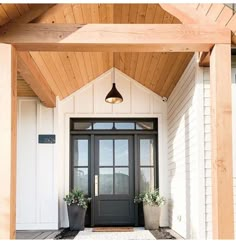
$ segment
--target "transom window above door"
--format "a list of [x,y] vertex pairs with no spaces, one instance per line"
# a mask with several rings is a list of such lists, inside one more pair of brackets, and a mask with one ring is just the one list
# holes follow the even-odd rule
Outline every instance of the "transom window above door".
[[135,119],[130,120],[130,121],[126,119],[127,120],[118,119],[114,120],[104,119],[100,119],[92,121],[88,119],[73,119],[73,122],[71,122],[71,131],[84,131],[109,130],[113,131],[115,130],[136,131],[148,130],[149,131],[156,131],[157,129],[157,125],[156,120],[152,119],[141,119],[133,120]]

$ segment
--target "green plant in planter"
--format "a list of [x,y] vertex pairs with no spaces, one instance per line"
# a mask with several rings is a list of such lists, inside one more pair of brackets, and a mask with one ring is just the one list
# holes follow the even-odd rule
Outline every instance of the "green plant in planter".
[[161,206],[165,205],[166,201],[166,199],[164,197],[160,196],[158,188],[153,191],[149,192],[141,193],[137,196],[135,197],[134,202],[135,203],[141,203],[141,202],[145,204],[152,205]]
[[159,224],[161,211],[161,206],[165,205],[166,201],[166,200],[164,197],[160,196],[159,192],[156,188],[155,190],[151,192],[141,193],[137,196],[134,198],[134,202],[137,203],[143,203],[144,220],[145,224],[145,229],[151,230],[155,230],[159,228]]
[[91,199],[92,198],[90,198],[86,196],[85,196],[84,192],[76,189],[73,190],[63,198],[66,203],[70,206],[72,204],[76,204],[81,207],[85,209],[88,207],[88,203],[90,203]]
[[68,194],[63,198],[64,200],[67,204],[68,216],[69,220],[69,224],[70,230],[84,230],[85,217],[88,204],[91,200],[91,198],[88,198],[82,191],[74,189],[73,191]]

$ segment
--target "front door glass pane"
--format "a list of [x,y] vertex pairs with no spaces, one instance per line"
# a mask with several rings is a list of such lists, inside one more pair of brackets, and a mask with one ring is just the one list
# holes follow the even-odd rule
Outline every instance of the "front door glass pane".
[[140,139],[140,165],[143,166],[148,166],[153,165],[153,148],[153,139]]
[[115,194],[129,194],[129,172],[128,168],[115,168]]
[[74,183],[73,188],[76,189],[82,190],[85,194],[88,194],[88,168],[74,168]]
[[102,166],[112,166],[113,164],[113,140],[99,140],[99,165]]
[[140,168],[140,192],[146,192],[154,190],[154,168]]
[[85,140],[79,139],[81,140],[74,140],[74,166],[88,166],[88,140],[83,139]]
[[99,194],[113,194],[113,168],[100,168],[99,171]]
[[128,166],[129,161],[128,140],[122,139],[124,140],[115,140],[115,165],[118,166]]

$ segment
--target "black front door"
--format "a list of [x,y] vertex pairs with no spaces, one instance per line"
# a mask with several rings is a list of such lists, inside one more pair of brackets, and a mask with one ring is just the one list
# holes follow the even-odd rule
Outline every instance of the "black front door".
[[94,199],[94,224],[97,225],[134,225],[134,205],[133,201],[134,197],[134,183],[133,140],[133,136],[116,136],[109,135],[105,136],[95,136],[95,157],[94,194],[95,192]]

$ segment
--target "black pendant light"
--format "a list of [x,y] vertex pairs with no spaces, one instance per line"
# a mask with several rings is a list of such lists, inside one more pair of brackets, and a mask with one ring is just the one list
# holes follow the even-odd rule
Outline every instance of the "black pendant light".
[[109,103],[114,104],[118,104],[122,102],[123,102],[123,98],[122,96],[117,89],[115,83],[115,68],[113,68],[112,75],[112,80],[113,78],[112,82],[113,80],[112,88],[108,94],[107,95],[105,99],[106,102]]

